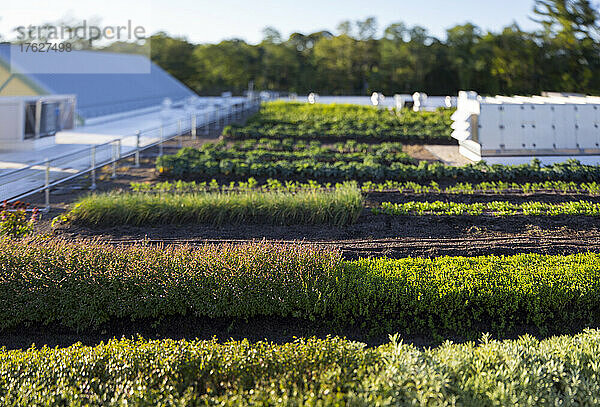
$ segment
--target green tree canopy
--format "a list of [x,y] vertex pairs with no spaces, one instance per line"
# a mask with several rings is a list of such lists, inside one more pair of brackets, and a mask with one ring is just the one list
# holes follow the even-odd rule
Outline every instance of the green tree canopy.
[[[538,94],[542,91],[562,91],[600,94],[600,44],[598,8],[589,0],[536,0],[533,12],[540,29],[527,33],[514,23],[499,32],[485,32],[475,24],[469,23],[449,28],[444,39],[432,37],[425,28],[398,22],[379,29],[376,19],[372,17],[357,21],[344,21],[337,25],[336,35],[329,31],[306,33],[295,32],[286,39],[273,27],[264,28],[262,41],[254,46],[236,38],[215,44],[192,44],[184,38],[173,38],[164,33],[155,34],[151,39],[153,60],[200,94],[217,94],[224,91],[242,92],[253,82],[258,90],[273,90],[306,93],[314,91],[323,94],[367,95],[378,90],[388,95],[421,91],[431,94],[455,94],[460,90],[474,90],[482,94]],[[126,44],[118,44],[113,48],[131,52]]]

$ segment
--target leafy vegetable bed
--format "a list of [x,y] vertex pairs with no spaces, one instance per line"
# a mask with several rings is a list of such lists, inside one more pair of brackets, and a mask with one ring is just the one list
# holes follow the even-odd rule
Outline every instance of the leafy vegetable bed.
[[157,161],[157,168],[160,174],[173,177],[194,178],[201,180],[218,176],[225,176],[237,179],[246,179],[250,177],[307,180],[311,179],[326,180],[353,180],[377,182],[384,180],[396,181],[435,182],[455,181],[466,182],[537,182],[554,181],[577,182],[600,182],[600,166],[584,165],[575,160],[545,166],[534,160],[531,164],[511,165],[488,165],[484,162],[458,167],[449,166],[439,163],[428,163],[423,161],[416,165],[396,161],[389,163],[369,159],[362,162],[341,161],[329,162],[321,162],[309,159],[303,160],[256,161],[240,158],[220,159],[193,149],[182,149],[177,154],[160,157]]
[[389,141],[398,141],[406,143],[435,144],[452,144],[451,131],[451,109],[441,109],[435,112],[416,112],[405,110],[398,112],[374,107],[342,104],[325,105],[282,102],[270,102],[262,105],[260,112],[242,126],[231,126],[225,129],[224,138],[236,140],[251,138],[289,138],[326,141],[336,141],[348,139],[372,142]]
[[253,148],[247,143],[240,143],[232,145],[222,142],[214,144],[208,143],[197,149],[193,148],[185,148],[172,155],[164,156],[157,158],[157,167],[160,174],[172,176],[185,176],[183,177],[214,175],[240,175],[254,173],[265,175],[272,172],[274,176],[283,171],[303,171],[304,173],[330,171],[341,168],[382,168],[400,163],[413,164],[414,160],[407,154],[402,152],[402,146],[397,143],[385,143],[374,145],[347,144],[339,146],[324,147],[320,145],[311,145],[304,149],[296,150],[298,144],[290,145],[288,150],[282,150],[279,145],[271,149],[267,148],[273,143],[263,143],[264,140],[247,140],[252,142]]
[[[600,195],[600,182],[585,182],[581,183],[562,181],[549,181],[534,183],[495,182],[469,183],[461,182],[446,186],[442,186],[434,181],[428,184],[421,184],[413,182],[388,181],[381,182],[366,181],[359,186],[363,192],[403,192],[417,194],[442,193],[446,194],[467,195],[484,193],[489,194],[517,193],[522,194],[547,193]],[[184,181],[180,180],[173,182],[166,181],[153,183],[131,182],[131,189],[135,192],[174,192],[231,191],[244,191],[255,190],[295,192],[301,190],[314,189],[327,190],[340,187],[343,183],[322,183],[312,180],[301,182],[290,180],[282,181],[275,179],[268,179],[262,184],[252,177],[245,181],[234,181],[227,183],[220,183],[214,179],[209,182]]]
[[557,337],[541,341],[528,337],[502,342],[483,337],[481,343],[459,345],[447,343],[435,349],[419,350],[392,337],[391,343],[375,348],[367,348],[362,344],[336,338],[299,340],[281,345],[263,342],[251,344],[246,341],[219,344],[215,341],[131,340],[115,340],[93,347],[74,345],[68,348],[47,348],[0,352],[0,398],[5,405],[232,405],[398,405],[409,406],[584,405],[600,404],[597,355],[600,348],[600,331],[590,330],[578,335]]
[[479,216],[484,214],[496,216],[512,216],[516,215],[531,216],[559,216],[564,215],[587,216],[600,216],[600,204],[581,200],[555,204],[540,202],[526,202],[519,204],[503,201],[497,201],[481,203],[462,203],[438,201],[430,202],[418,202],[414,201],[402,203],[395,203],[385,202],[379,207],[372,210],[374,214],[401,215],[444,215],[451,216],[460,215]]
[[521,327],[543,334],[559,331],[565,332],[587,326],[600,326],[600,255],[591,253],[565,256],[520,255],[509,257],[496,257],[416,259],[370,259],[343,261],[339,253],[301,246],[258,244],[231,246],[205,246],[193,249],[187,247],[105,246],[95,243],[69,243],[52,240],[3,241],[0,256],[0,329],[12,328],[29,323],[57,325],[78,330],[94,329],[115,318],[160,319],[176,315],[189,315],[212,318],[290,317],[326,323],[333,327],[356,326],[374,335],[395,332],[431,335],[440,339],[447,334],[475,337],[482,331],[504,336]]
[[199,159],[207,156],[217,160],[234,159],[245,159],[248,163],[255,162],[300,161],[310,159],[319,162],[334,162],[338,161],[351,162],[374,161],[389,164],[396,162],[412,163],[415,161],[407,154],[402,152],[402,145],[398,143],[383,143],[375,145],[359,144],[352,144],[348,143],[338,146],[325,147],[316,143],[299,148],[299,144],[295,144],[288,149],[283,145],[282,147],[268,148],[271,143],[264,144],[259,140],[246,140],[246,142],[229,145],[224,142],[203,144],[199,149],[187,148],[180,154],[186,154],[191,158]]

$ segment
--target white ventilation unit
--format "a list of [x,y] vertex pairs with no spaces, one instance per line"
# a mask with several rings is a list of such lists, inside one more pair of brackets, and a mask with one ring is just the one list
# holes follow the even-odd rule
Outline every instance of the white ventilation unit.
[[459,92],[457,111],[453,115],[452,136],[459,141],[461,153],[472,160],[478,161],[487,157],[550,156],[571,156],[600,155],[600,97],[582,96],[564,96],[560,95],[523,97],[519,96],[511,97],[498,96],[494,97],[480,97],[474,92]]
[[64,129],[73,129],[75,121],[75,108],[76,100],[74,95],[51,95],[49,96],[32,96],[0,97],[0,150],[25,150],[53,143],[52,136]]
[[319,97],[320,96],[316,93],[312,92],[308,95],[307,101],[308,99],[308,103],[313,104],[318,103]]
[[394,96],[394,100],[396,109],[400,110],[406,107],[412,107],[413,105],[413,99],[412,95],[406,94],[395,94]]
[[373,106],[378,106],[383,105],[383,104],[385,100],[385,96],[382,94],[384,93],[373,92],[370,98],[371,102]]
[[415,112],[422,111],[434,111],[440,108],[449,108],[456,107],[457,101],[457,97],[445,96],[429,96],[422,92],[415,92],[412,97],[413,99],[413,109]]

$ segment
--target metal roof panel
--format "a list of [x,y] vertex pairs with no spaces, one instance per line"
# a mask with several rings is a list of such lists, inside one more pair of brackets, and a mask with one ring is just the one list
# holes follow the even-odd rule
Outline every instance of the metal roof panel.
[[[98,51],[74,51],[68,52],[58,52],[40,53],[31,58],[19,59],[15,67],[22,75],[38,84],[49,93],[72,94],[77,96],[77,113],[84,118],[96,117],[118,112],[144,108],[161,104],[165,98],[177,101],[197,95],[193,91],[142,55],[114,53]],[[11,44],[0,44],[0,59],[9,64],[11,63]],[[89,72],[91,73],[49,73],[53,72],[65,72],[65,66],[70,66],[72,71]],[[149,63],[149,73],[136,73],[143,69],[143,65]]]

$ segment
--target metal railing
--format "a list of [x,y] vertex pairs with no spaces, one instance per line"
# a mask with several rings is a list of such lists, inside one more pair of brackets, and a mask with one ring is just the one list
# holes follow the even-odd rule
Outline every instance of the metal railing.
[[241,118],[246,114],[255,113],[260,107],[260,99],[257,98],[199,113],[190,114],[187,118],[164,123],[157,127],[139,130],[134,133],[52,158],[0,174],[0,196],[2,200],[14,201],[19,200],[31,195],[44,192],[46,210],[50,205],[50,190],[59,185],[90,173],[91,189],[96,189],[97,170],[108,165],[112,165],[112,176],[116,177],[117,163],[121,160],[134,156],[135,166],[139,168],[141,151],[158,146],[158,156],[163,155],[163,144],[168,141],[181,136],[189,134],[192,139],[196,139],[200,130],[202,135],[208,135],[211,130],[229,124],[233,121]]

